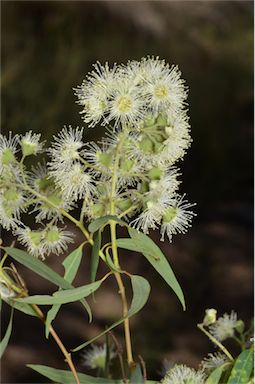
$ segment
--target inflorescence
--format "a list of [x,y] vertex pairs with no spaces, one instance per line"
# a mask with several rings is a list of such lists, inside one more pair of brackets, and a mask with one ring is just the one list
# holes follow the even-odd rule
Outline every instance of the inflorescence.
[[[191,143],[190,129],[186,106],[187,90],[178,67],[169,65],[157,57],[147,57],[139,61],[131,61],[124,65],[115,65],[111,68],[106,64],[95,63],[94,69],[74,91],[82,108],[81,113],[83,119],[91,128],[96,125],[107,126],[106,136],[99,143],[83,141],[83,128],[65,127],[54,139],[50,148],[46,151],[48,159],[28,170],[25,161],[28,156],[36,155],[44,151],[40,136],[29,131],[22,136],[18,135],[0,136],[0,169],[1,173],[0,200],[0,223],[6,230],[12,230],[22,244],[26,246],[31,254],[43,258],[51,253],[58,254],[65,250],[73,235],[60,226],[64,215],[81,204],[81,221],[89,222],[104,215],[113,214],[124,219],[132,226],[146,233],[151,229],[160,228],[162,240],[167,236],[171,242],[173,234],[185,233],[190,226],[194,214],[191,209],[194,204],[188,203],[184,195],[178,193],[180,171],[175,165],[178,160],[182,159]],[[31,229],[22,221],[25,212],[34,213],[37,229]]]

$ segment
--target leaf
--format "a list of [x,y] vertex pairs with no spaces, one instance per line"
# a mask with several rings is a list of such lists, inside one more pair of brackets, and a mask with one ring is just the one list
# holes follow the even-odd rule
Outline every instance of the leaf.
[[37,317],[37,315],[33,309],[29,304],[25,303],[20,303],[12,299],[8,299],[10,300],[5,300],[6,303],[12,307],[28,315],[32,316]]
[[64,304],[77,301],[83,298],[88,296],[99,288],[103,280],[100,280],[93,283],[75,288],[67,290],[56,291],[53,295],[38,295],[30,296],[23,298],[16,299],[16,301],[24,303],[34,304],[41,305]]
[[82,257],[82,252],[83,244],[80,245],[80,246],[68,255],[62,263],[65,269],[64,279],[68,281],[70,283],[72,283],[77,273]]
[[141,252],[166,282],[173,290],[176,294],[180,301],[185,311],[185,301],[183,293],[181,288],[175,276],[173,271],[166,258],[160,249],[153,241],[153,240],[144,234],[132,228],[128,228],[131,239],[117,239],[117,245],[118,247],[126,249],[137,252]]
[[[82,257],[82,249],[84,244],[81,244],[81,245],[68,255],[62,263],[65,269],[65,273],[64,278],[66,280],[70,283],[72,283],[77,273]],[[47,339],[49,335],[49,329],[52,322],[55,318],[57,314],[61,307],[61,305],[57,304],[52,306],[52,307],[48,312],[46,317],[45,326],[45,333]],[[91,309],[90,308],[86,301],[84,300],[86,304],[86,309],[88,313],[90,322],[92,319]]]
[[[39,365],[33,365],[29,364],[26,366],[37,372],[51,380],[56,383],[65,384],[74,384],[74,379],[73,375],[70,371],[64,370],[55,369],[47,366]],[[83,373],[78,372],[78,376],[81,384],[124,384],[123,380],[119,379],[120,380],[112,380],[104,378],[100,378],[87,375]],[[147,384],[159,384],[159,382],[147,380]]]
[[148,299],[150,291],[150,286],[147,280],[140,276],[136,275],[132,275],[131,277],[131,281],[133,292],[133,297],[130,308],[126,317],[119,320],[98,335],[88,341],[84,343],[72,350],[74,352],[75,352],[81,349],[90,344],[105,334],[110,330],[114,328],[124,322],[125,319],[130,317],[134,315],[140,311],[146,303]]
[[[26,252],[16,248],[9,247],[5,247],[4,250],[11,256],[16,260],[37,274],[56,285],[63,289],[67,289],[74,288],[70,283],[41,261],[38,259],[32,256]],[[90,315],[91,313],[90,308],[85,300],[81,300],[83,305]]]
[[14,309],[12,308],[9,322],[5,335],[1,341],[0,344],[0,358],[1,358],[7,346],[11,335],[12,329],[12,325],[13,319]]
[[94,239],[94,243],[92,248],[91,261],[91,281],[94,282],[96,278],[96,275],[99,263],[99,253],[101,245],[101,234],[100,229],[96,234]]
[[124,225],[127,226],[127,225],[124,221],[120,220],[117,216],[110,215],[106,215],[95,220],[91,223],[89,224],[88,229],[91,233],[94,233],[101,228],[107,223],[110,221],[114,221],[120,224],[120,225]]
[[228,384],[244,384],[248,383],[253,367],[253,348],[249,348],[251,349],[244,350],[237,358],[231,372],[228,382]]
[[222,364],[224,365],[220,366],[213,370],[207,379],[205,383],[206,384],[218,384],[220,381],[220,379],[225,368],[226,368],[226,364]]
[[145,382],[142,374],[140,365],[138,364],[137,364],[133,371],[132,371],[130,379],[130,384],[144,384],[144,382]]

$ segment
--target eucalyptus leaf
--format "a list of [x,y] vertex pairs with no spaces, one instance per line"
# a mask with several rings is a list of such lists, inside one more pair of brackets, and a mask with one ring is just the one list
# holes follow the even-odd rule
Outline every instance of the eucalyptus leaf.
[[253,348],[251,348],[241,352],[241,353],[237,358],[230,374],[229,380],[228,380],[227,384],[244,384],[248,383],[249,380],[253,369]]
[[133,292],[133,297],[130,308],[126,317],[119,320],[98,335],[88,341],[84,343],[72,350],[74,352],[79,350],[90,344],[105,334],[112,329],[124,322],[126,318],[129,318],[139,312],[143,307],[146,303],[148,299],[150,291],[150,285],[146,279],[140,276],[136,275],[131,275],[131,281]]
[[[82,257],[82,253],[83,245],[82,243],[81,245],[69,254],[62,263],[65,269],[64,279],[68,281],[70,283],[72,283],[76,275],[79,268]],[[49,335],[49,329],[52,322],[55,318],[57,314],[61,307],[61,305],[57,304],[52,306],[52,307],[48,312],[46,317],[45,326],[45,333],[47,339]],[[90,308],[86,301],[86,309],[89,315],[89,319],[91,322],[92,318],[91,310]]]
[[91,233],[94,233],[104,226],[104,225],[110,221],[114,221],[121,225],[127,226],[127,224],[116,216],[112,215],[108,215],[98,218],[91,223],[89,224],[88,229]]
[[223,364],[212,371],[209,376],[205,382],[205,384],[217,384],[219,383],[223,372],[227,365],[225,364]]
[[37,317],[37,315],[30,304],[17,302],[16,300],[12,299],[7,299],[9,300],[4,300],[6,303],[15,309],[16,309],[28,315],[32,316]]
[[52,296],[50,295],[38,295],[30,296],[23,298],[15,299],[19,302],[33,304],[42,305],[63,304],[78,301],[83,298],[88,296],[99,288],[103,280],[100,280],[93,283],[75,288],[67,290],[63,290],[55,292]]
[[151,238],[133,228],[128,228],[131,239],[117,239],[117,245],[118,247],[126,249],[137,252],[141,252],[166,282],[173,290],[176,294],[180,301],[185,311],[185,301],[183,293],[181,288],[175,276],[173,271],[166,258],[159,247],[155,244]]
[[99,253],[101,246],[101,232],[102,231],[98,230],[94,238],[94,243],[92,248],[91,261],[91,282],[93,282],[95,281],[99,263]]
[[1,341],[0,344],[0,358],[1,358],[7,346],[8,345],[12,330],[12,325],[13,319],[14,309],[12,308],[9,322],[5,335]]

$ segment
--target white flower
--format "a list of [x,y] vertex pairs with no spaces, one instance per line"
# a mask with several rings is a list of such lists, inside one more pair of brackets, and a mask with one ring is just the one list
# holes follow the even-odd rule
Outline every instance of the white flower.
[[84,144],[82,140],[83,128],[79,128],[73,129],[70,125],[68,130],[66,126],[58,135],[58,137],[54,136],[55,142],[52,144],[52,148],[48,149],[51,156],[51,162],[47,163],[49,164],[50,174],[56,178],[61,177],[61,173],[65,172],[70,170],[71,166],[79,160],[80,156],[80,151]]
[[35,155],[43,150],[43,144],[45,143],[40,143],[40,140],[41,134],[33,134],[32,131],[28,131],[30,132],[26,132],[26,134],[20,138],[20,143],[22,150],[23,156]]
[[18,136],[16,135],[15,134],[12,138],[12,134],[13,133],[9,132],[9,138],[6,137],[1,134],[0,135],[0,172],[2,172],[4,167],[7,167],[11,165],[16,162],[15,155],[18,151],[17,147],[18,143]]
[[39,258],[44,259],[45,252],[45,248],[43,242],[44,235],[45,233],[44,229],[42,230],[32,230],[28,227],[24,227],[26,228],[18,228],[15,232],[15,234],[18,238],[18,240],[21,244],[25,245],[29,253],[34,256]]
[[67,244],[69,243],[73,243],[73,235],[71,232],[63,230],[62,228],[58,228],[57,226],[51,226],[47,228],[46,228],[43,239],[43,244],[45,251],[47,255],[54,254],[58,255],[63,252],[68,248]]
[[61,191],[65,200],[69,200],[68,199],[76,201],[85,197],[86,196],[88,197],[97,192],[96,191],[93,182],[92,176],[84,171],[84,167],[78,163],[75,163],[72,167],[68,172],[62,172],[59,176],[57,180],[57,184],[61,189]]
[[202,369],[203,369],[207,371],[211,371],[220,366],[226,363],[228,360],[225,354],[219,353],[221,352],[218,352],[214,353],[209,353],[207,358],[205,358],[202,360],[201,365]]
[[[95,368],[103,369],[105,368],[106,358],[106,352],[107,354],[106,348],[106,344],[101,345],[103,346],[92,345],[90,349],[91,350],[85,351],[82,355],[82,364],[92,369],[97,369]],[[109,360],[111,360],[115,358],[116,354],[112,349],[110,349],[109,354]]]
[[196,214],[188,209],[196,204],[191,204],[184,200],[185,195],[181,196],[176,194],[176,199],[173,199],[169,207],[164,211],[161,227],[161,240],[164,241],[165,232],[171,242],[173,236],[171,235],[181,233],[186,233],[191,224],[192,219]]
[[78,98],[77,104],[83,106],[83,110],[80,112],[83,116],[82,117],[86,123],[90,123],[88,127],[93,127],[102,119],[102,123],[105,124],[106,122],[104,116],[108,109],[108,98],[110,94],[115,83],[117,76],[117,67],[115,64],[111,70],[106,62],[104,66],[98,61],[94,66],[95,70],[88,74],[87,79],[83,81],[82,85],[74,89],[75,94]]
[[162,381],[162,384],[205,384],[206,377],[203,371],[195,371],[195,370],[184,365],[176,365],[171,369],[170,369]]
[[17,228],[16,227],[21,224],[20,222],[20,213],[26,211],[22,205],[26,202],[26,197],[15,187],[11,187],[2,190],[0,194],[0,222],[3,227],[8,230]]
[[54,183],[52,179],[49,175],[49,171],[45,162],[44,160],[43,163],[39,163],[35,166],[32,166],[31,171],[28,176],[28,181],[32,188],[39,192],[43,193],[47,191],[50,187],[51,189],[54,187]]
[[234,336],[235,328],[237,321],[237,314],[233,311],[229,314],[225,313],[223,316],[218,318],[217,321],[210,326],[209,329],[211,333],[216,339],[220,341],[224,341],[225,339],[230,338]]

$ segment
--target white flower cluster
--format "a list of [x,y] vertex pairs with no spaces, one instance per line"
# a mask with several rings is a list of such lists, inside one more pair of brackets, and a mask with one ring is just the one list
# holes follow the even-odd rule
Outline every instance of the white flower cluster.
[[209,326],[209,330],[212,335],[219,341],[223,341],[234,336],[235,331],[237,323],[237,316],[236,312],[233,311],[229,314],[225,313],[223,316],[218,318],[213,324]]
[[162,381],[162,384],[205,384],[206,378],[205,373],[201,370],[197,371],[184,365],[176,365],[168,371],[166,375]]
[[[98,124],[107,125],[106,137],[98,143],[83,141],[83,128],[66,127],[56,136],[47,152],[50,158],[47,162],[36,165],[29,172],[24,162],[28,156],[35,155],[43,151],[43,145],[40,141],[40,135],[29,132],[22,136],[0,136],[0,222],[5,229],[14,231],[18,238],[33,255],[42,257],[52,252],[59,253],[63,251],[71,238],[69,233],[57,227],[57,223],[82,200],[80,220],[86,218],[88,222],[103,215],[112,214],[124,218],[133,226],[147,233],[149,229],[161,228],[162,241],[166,234],[171,242],[173,234],[186,232],[194,215],[188,202],[178,191],[180,174],[174,163],[182,159],[191,142],[185,101],[187,97],[187,90],[176,65],[171,67],[157,57],[147,57],[139,61],[132,61],[120,66],[114,65],[112,69],[107,65],[96,64],[95,69],[75,91],[79,103],[83,108],[81,112],[84,121],[91,126]],[[36,223],[42,223],[43,227],[35,232],[22,223],[21,214],[28,211],[34,213]]]

